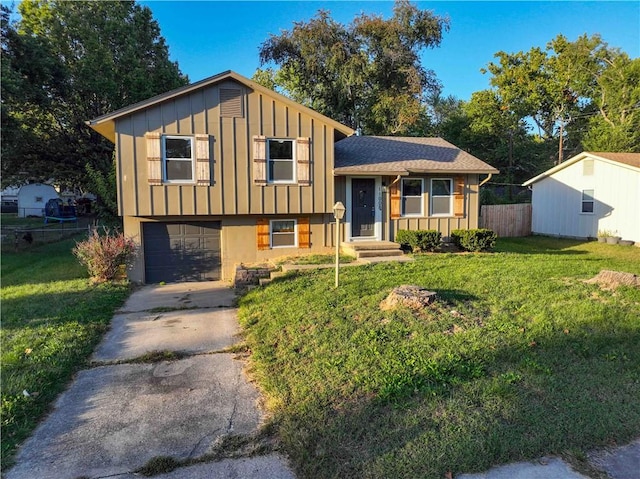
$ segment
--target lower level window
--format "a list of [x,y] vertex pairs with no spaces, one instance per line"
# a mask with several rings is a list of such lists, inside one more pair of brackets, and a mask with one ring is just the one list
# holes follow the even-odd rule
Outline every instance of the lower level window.
[[582,196],[581,213],[594,213],[594,189],[588,190],[582,190]]
[[296,220],[270,220],[270,240],[271,248],[288,247],[297,247]]

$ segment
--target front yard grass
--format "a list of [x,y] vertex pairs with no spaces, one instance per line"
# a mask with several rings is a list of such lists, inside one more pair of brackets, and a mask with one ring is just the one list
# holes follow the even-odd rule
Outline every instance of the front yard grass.
[[[590,448],[624,443],[640,435],[640,290],[628,287],[608,291],[583,282],[604,269],[640,274],[640,248],[535,237],[499,240],[495,254],[442,254],[418,255],[413,263],[390,263],[343,269],[340,289],[332,289],[333,272],[320,270],[289,276],[250,292],[240,300],[240,317],[251,354],[251,371],[266,396],[274,427],[300,478],[413,477],[441,479],[446,474],[487,470],[492,465],[557,453],[579,461]],[[416,315],[405,309],[383,312],[377,306],[392,288],[401,284],[416,284],[437,292],[440,298],[432,307]]]
[[59,393],[63,391],[74,373],[87,366],[91,352],[106,330],[114,311],[123,303],[129,292],[128,284],[110,284],[92,285],[83,269],[70,252],[76,241],[68,240],[61,242],[36,246],[24,252],[3,251],[1,268],[2,284],[0,291],[2,322],[0,332],[2,348],[0,359],[1,370],[2,466],[3,471],[11,464],[17,445],[27,438]]

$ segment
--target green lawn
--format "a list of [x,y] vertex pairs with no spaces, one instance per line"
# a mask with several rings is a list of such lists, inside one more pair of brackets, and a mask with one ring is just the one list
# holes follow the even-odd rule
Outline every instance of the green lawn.
[[76,241],[67,240],[62,242],[36,246],[19,253],[7,250],[2,253],[1,277],[2,285],[0,291],[2,322],[0,333],[2,348],[0,357],[2,401],[2,469],[10,465],[17,445],[28,436],[76,371],[85,367],[91,352],[106,330],[113,313],[129,295],[129,287],[125,284],[110,284],[92,285],[83,269],[70,252]]
[[44,226],[44,218],[38,217],[19,218],[17,213],[0,213],[0,225],[4,227],[6,226],[17,227],[21,227],[25,228],[30,227]]
[[[417,256],[413,263],[391,263],[343,269],[339,291],[332,290],[333,271],[317,271],[289,276],[250,292],[240,300],[240,315],[251,357],[251,371],[266,396],[273,424],[300,478],[397,477],[443,478],[446,473],[482,471],[495,464],[534,458],[547,454],[562,454],[579,463],[589,448],[622,443],[640,435],[640,290],[623,286],[612,292],[584,282],[604,268],[640,274],[640,249],[538,237],[500,240],[494,254],[436,254]],[[381,312],[377,306],[395,285],[417,284],[436,291],[441,299],[431,308],[415,315],[407,310]]]

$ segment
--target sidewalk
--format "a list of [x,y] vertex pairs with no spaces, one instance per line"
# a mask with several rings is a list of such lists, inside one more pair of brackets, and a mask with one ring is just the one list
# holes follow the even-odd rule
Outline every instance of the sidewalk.
[[[543,458],[534,462],[523,462],[505,465],[493,468],[486,472],[477,474],[463,474],[456,476],[456,479],[598,479],[602,477],[613,479],[640,479],[640,440],[636,440],[627,445],[606,450],[595,451],[589,454],[587,458],[590,467],[597,471],[595,476],[581,474],[572,469],[570,465],[558,457]],[[605,475],[598,472],[602,471]]]

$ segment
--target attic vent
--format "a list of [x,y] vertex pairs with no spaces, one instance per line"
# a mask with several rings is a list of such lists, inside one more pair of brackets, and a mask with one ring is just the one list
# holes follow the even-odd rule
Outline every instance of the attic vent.
[[231,118],[236,117],[243,117],[243,111],[242,92],[240,89],[224,88],[220,88],[220,111],[221,117],[227,117]]
[[592,176],[594,173],[594,160],[592,159],[587,159],[583,161],[583,176]]

